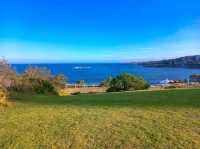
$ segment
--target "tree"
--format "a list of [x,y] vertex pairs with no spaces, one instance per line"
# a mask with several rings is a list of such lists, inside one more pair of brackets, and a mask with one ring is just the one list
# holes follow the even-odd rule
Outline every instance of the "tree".
[[29,66],[27,70],[25,71],[24,76],[25,77],[29,79],[33,79],[40,78],[44,80],[49,80],[54,77],[52,75],[50,71],[51,70],[46,69],[48,68],[43,67],[39,68],[40,67],[35,67]]
[[64,75],[57,75],[55,76],[51,74],[50,70],[49,70],[46,68],[33,67],[31,66],[22,74],[17,74],[11,67],[7,62],[6,60],[0,60],[0,83],[1,87],[8,90],[8,91],[27,92],[46,93],[51,93],[55,94],[61,88],[65,87],[66,81],[66,79]]
[[6,60],[2,59],[0,59],[0,85],[5,88],[10,88],[12,86],[16,76],[15,70],[14,72],[11,67]]
[[57,75],[52,78],[53,84],[58,88],[64,88],[66,85],[68,79],[63,75],[61,74],[59,75]]
[[46,69],[48,68],[44,68],[34,67],[30,66],[25,72],[23,75],[24,83],[24,89],[27,90],[33,91],[37,93],[54,93],[61,88],[65,87],[66,81],[66,79],[64,75],[57,75],[55,76],[51,74],[50,70]]
[[139,77],[126,73],[119,75],[114,78],[110,81],[108,90],[107,90],[108,92],[119,91],[137,90],[147,89],[149,86],[149,85],[143,78]]

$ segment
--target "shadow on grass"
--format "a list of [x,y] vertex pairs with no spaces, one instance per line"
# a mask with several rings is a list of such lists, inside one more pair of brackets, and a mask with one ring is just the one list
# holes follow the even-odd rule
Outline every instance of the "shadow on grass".
[[200,89],[190,89],[186,90],[175,90],[157,91],[153,91],[149,92],[145,91],[143,92],[115,93],[93,94],[83,94],[75,96],[67,96],[61,97],[48,95],[30,95],[20,94],[13,96],[13,99],[17,102],[25,103],[27,104],[32,103],[30,104],[49,105],[63,105],[86,106],[103,106],[112,107],[117,106],[121,107],[126,106],[132,107],[131,106],[135,107],[156,106],[180,107],[200,107]]

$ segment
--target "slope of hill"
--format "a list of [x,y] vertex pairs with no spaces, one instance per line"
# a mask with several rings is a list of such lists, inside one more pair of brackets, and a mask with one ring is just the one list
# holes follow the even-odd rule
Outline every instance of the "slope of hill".
[[198,149],[200,146],[200,90],[197,89],[180,90],[149,91],[126,93],[85,94],[74,96],[61,97],[49,95],[23,95],[17,94],[14,98],[12,106],[1,112],[0,106],[0,149],[13,148],[19,149],[40,148],[51,148],[100,149],[114,149],[118,148],[131,149],[133,148],[140,149],[146,148],[151,149],[162,148]]
[[196,55],[192,56],[187,56],[174,59],[163,60],[159,61],[152,61],[137,63],[146,67],[179,67],[194,68],[200,68],[200,55]]

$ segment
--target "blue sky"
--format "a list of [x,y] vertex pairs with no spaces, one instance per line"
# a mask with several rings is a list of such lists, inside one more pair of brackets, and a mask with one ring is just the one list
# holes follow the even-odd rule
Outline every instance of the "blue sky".
[[135,61],[152,60],[176,57],[190,55],[200,54],[200,0],[108,0],[74,0],[72,1],[64,0],[4,0],[0,2],[0,56],[4,57],[13,63],[52,62],[118,62]]

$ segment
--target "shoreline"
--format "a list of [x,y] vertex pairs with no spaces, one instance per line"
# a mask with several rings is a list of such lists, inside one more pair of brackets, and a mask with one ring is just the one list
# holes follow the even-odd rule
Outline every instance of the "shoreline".
[[[108,88],[104,86],[96,85],[90,85],[86,84],[82,86],[81,86],[77,84],[70,84],[70,86],[65,85],[67,86],[59,92],[61,96],[72,95],[76,93],[78,94],[81,93],[81,94],[89,93],[93,94],[92,93],[96,94],[101,93],[105,93]],[[196,88],[200,88],[200,83],[192,83],[188,85],[187,83],[169,83],[167,84],[156,84],[150,85],[150,88],[145,90],[138,90],[141,91],[155,91],[162,90],[179,89],[187,89]],[[137,92],[135,91],[126,91],[129,92]]]

